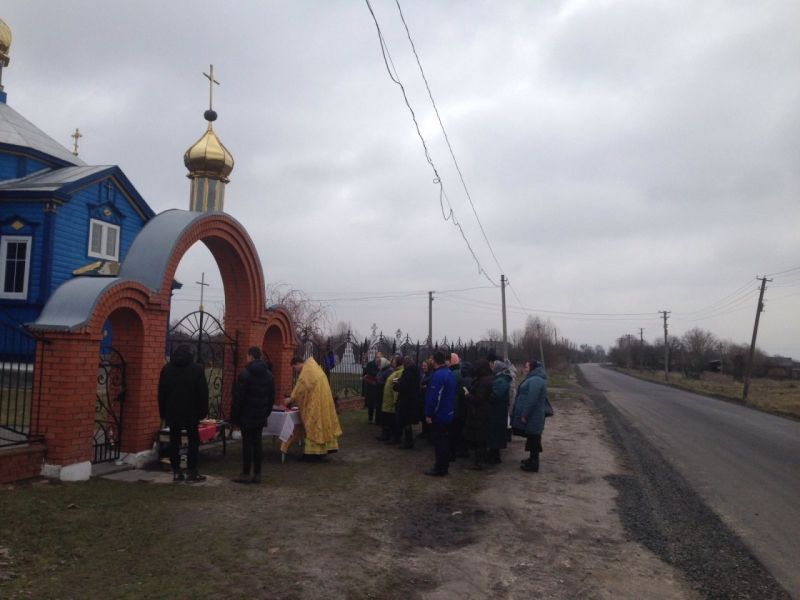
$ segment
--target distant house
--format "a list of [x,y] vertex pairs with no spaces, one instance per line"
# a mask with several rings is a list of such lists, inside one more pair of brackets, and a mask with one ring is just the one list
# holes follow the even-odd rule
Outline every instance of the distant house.
[[134,238],[154,213],[118,166],[90,166],[28,121],[6,103],[6,95],[0,87],[0,321],[15,324],[35,321],[53,291],[66,280],[76,276],[116,275],[118,268]]

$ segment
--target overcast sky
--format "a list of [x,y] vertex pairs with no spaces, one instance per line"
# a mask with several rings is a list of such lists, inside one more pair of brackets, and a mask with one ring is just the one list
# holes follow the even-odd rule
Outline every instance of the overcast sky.
[[[118,164],[155,211],[188,207],[189,186],[182,154],[204,132],[208,87],[202,74],[212,62],[221,85],[215,89],[216,131],[236,160],[226,194],[226,211],[243,223],[256,243],[267,283],[285,283],[329,304],[332,322],[347,321],[364,337],[374,321],[382,331],[427,336],[427,290],[434,290],[434,338],[478,338],[501,325],[499,280],[502,269],[509,279],[509,330],[521,329],[528,314],[550,318],[560,334],[575,342],[608,345],[627,332],[652,341],[663,335],[658,310],[671,310],[670,332],[678,335],[697,325],[736,342],[750,342],[757,299],[757,275],[773,274],[759,331],[759,347],[800,359],[800,6],[795,0],[735,1],[401,1],[401,6],[469,193],[495,256],[485,241],[458,176],[423,83],[394,0],[371,0],[395,68],[406,90],[455,215],[487,276],[481,274],[457,228],[442,219],[438,188],[400,90],[388,77],[371,13],[363,1],[253,2],[5,1],[0,16],[12,30],[11,64],[2,73],[9,104],[67,147],[75,126],[83,133],[80,156],[90,164]],[[205,247],[187,253],[177,273],[186,286],[174,306],[185,313],[197,305],[200,272],[209,280],[207,308],[218,311],[223,297],[218,271]]]

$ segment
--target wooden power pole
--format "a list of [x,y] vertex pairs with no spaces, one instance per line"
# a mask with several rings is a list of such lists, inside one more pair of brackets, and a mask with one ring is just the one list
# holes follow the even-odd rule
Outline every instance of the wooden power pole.
[[759,323],[761,313],[764,309],[763,302],[763,298],[767,281],[773,281],[764,277],[760,277],[761,284],[751,343],[748,356],[743,392],[743,401],[746,402],[748,398],[749,387],[751,375]]
[[502,311],[502,325],[503,347],[503,359],[507,362],[509,357],[508,354],[507,331],[506,299],[505,290],[506,283],[507,281],[504,275],[501,275],[501,289]]
[[664,363],[665,361],[664,369],[665,381],[668,381],[669,377],[669,357],[668,334],[668,329],[667,322],[668,316],[671,311],[661,310],[663,311],[659,311],[663,318],[665,354],[664,355]]
[[432,327],[432,315],[433,291],[429,291],[429,320],[428,335],[429,345],[433,348]]

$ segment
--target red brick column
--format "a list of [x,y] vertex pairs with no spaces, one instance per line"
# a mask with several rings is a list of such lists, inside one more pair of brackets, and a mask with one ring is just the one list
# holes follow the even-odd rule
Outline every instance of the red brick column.
[[50,334],[44,352],[37,353],[36,371],[41,373],[41,403],[40,430],[45,436],[48,450],[47,462],[54,465],[67,465],[89,461],[91,456],[96,396],[98,357],[100,337],[99,331],[95,335],[72,333]]

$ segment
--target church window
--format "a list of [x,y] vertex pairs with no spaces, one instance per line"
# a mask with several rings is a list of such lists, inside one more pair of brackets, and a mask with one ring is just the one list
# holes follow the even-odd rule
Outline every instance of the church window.
[[94,219],[90,219],[90,226],[88,255],[92,257],[113,260],[118,260],[119,252],[119,226]]
[[0,298],[9,299],[26,299],[28,290],[28,282],[30,266],[31,237],[25,236],[3,236],[0,242],[0,281],[2,285],[0,292]]

